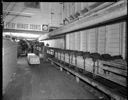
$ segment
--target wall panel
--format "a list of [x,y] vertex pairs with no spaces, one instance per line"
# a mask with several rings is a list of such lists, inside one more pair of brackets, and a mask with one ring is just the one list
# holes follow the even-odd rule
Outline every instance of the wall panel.
[[80,50],[80,32],[75,32],[75,50]]
[[60,48],[64,49],[64,38],[61,38],[57,39],[47,40],[43,41],[45,44],[45,46],[48,42],[49,46],[49,47]]
[[[120,23],[116,23],[103,26],[97,27],[92,29],[84,30],[77,32],[71,33],[67,35],[66,38],[67,39],[66,44],[67,45],[73,50],[87,51],[92,52],[97,52],[101,54],[103,54],[107,53],[113,55],[122,55],[124,59],[126,56],[126,22],[118,22]],[[67,36],[69,35],[69,37]],[[68,43],[70,44],[67,44]]]
[[70,46],[72,46],[71,43],[72,38],[71,40],[71,34],[69,34],[69,49],[73,48]]
[[96,34],[95,29],[96,28],[87,30],[89,36],[88,39],[89,37],[88,44],[89,48],[87,49],[91,52],[96,52]]
[[69,34],[66,34],[66,49],[69,49]]
[[81,10],[81,3],[80,2],[76,2],[75,5],[75,13]]
[[120,33],[119,28],[119,23],[117,24],[107,25],[106,28],[106,33],[107,37],[106,44],[106,53],[108,53],[112,55],[117,55],[120,53],[119,49],[120,51],[119,44],[120,44],[119,41],[120,43],[119,38],[119,31]]
[[72,50],[75,50],[75,40],[76,42],[75,37],[75,33],[72,33]]
[[122,41],[122,47],[121,45],[122,51],[122,55],[124,59],[126,56],[126,52],[127,46],[126,48],[127,43],[126,45],[127,41],[126,43],[126,36],[127,38],[126,33],[127,35],[126,30],[126,22],[122,22],[121,24],[122,28],[121,26],[123,35],[122,38],[123,38]]
[[75,3],[73,1],[71,8],[71,14],[75,14]]
[[69,34],[69,47],[70,51],[72,48],[72,36],[71,35],[73,34]]
[[106,37],[105,39],[106,35],[106,31],[105,26],[101,26],[103,27],[99,27],[98,30],[98,53],[103,54],[105,53],[105,45]]
[[64,18],[67,18],[68,14],[66,13],[68,12],[67,9],[67,3],[64,3]]

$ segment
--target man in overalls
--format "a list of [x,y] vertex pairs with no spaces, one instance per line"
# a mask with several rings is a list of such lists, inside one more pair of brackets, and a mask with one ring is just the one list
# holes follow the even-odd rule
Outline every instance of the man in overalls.
[[50,44],[46,44],[46,47],[44,44],[43,49],[43,61],[47,61],[47,48],[49,45]]

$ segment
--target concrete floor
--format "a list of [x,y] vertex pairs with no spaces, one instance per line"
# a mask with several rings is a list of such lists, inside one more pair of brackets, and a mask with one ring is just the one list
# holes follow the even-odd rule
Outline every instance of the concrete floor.
[[97,97],[95,96],[88,90],[83,89],[76,81],[67,74],[64,72],[62,72],[57,69],[52,65],[49,63],[45,62],[41,62],[41,64],[40,65],[30,66],[27,63],[27,59],[25,58],[21,58],[19,59],[18,60],[18,64],[16,72],[12,78],[11,82],[10,82],[5,91],[5,95],[3,96],[3,100],[34,100],[53,99],[97,99]]

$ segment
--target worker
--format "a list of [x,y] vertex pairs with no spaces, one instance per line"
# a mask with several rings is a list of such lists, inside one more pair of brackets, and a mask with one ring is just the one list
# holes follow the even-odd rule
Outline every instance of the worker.
[[43,41],[40,45],[39,50],[39,55],[40,59],[42,59],[44,54],[43,53],[44,43]]
[[43,49],[43,61],[47,61],[47,48],[49,45],[50,44],[46,44],[46,47],[44,44]]
[[33,45],[31,45],[31,53],[33,53],[34,47],[33,49]]

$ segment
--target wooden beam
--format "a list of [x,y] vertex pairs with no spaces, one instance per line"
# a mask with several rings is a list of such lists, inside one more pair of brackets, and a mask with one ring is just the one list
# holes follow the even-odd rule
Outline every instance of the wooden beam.
[[110,61],[106,61],[100,60],[100,64],[101,63],[104,65],[112,66],[119,69],[126,70],[127,70],[127,64],[119,64],[118,62]]
[[43,35],[44,34],[48,32],[37,31],[25,30],[21,30],[17,29],[19,30],[15,29],[3,29],[3,32],[8,32],[21,33],[30,33]]
[[125,79],[121,80],[119,80],[116,78],[106,75],[102,74],[103,75],[100,74],[96,74],[99,75],[101,77],[102,77],[111,81],[119,84],[125,87],[127,87],[126,80]]
[[122,75],[126,77],[127,77],[127,70],[123,70],[112,67],[104,66],[105,67],[101,67],[101,69],[106,70],[110,72],[116,73],[120,75]]
[[[7,15],[10,16],[17,16],[17,15],[21,17],[30,17],[32,16],[20,14],[18,15],[19,14],[14,14],[10,13],[10,14]],[[6,13],[5,12],[5,14],[6,14]]]
[[5,10],[2,12],[6,13],[19,15],[23,15],[30,16],[35,15],[33,13],[29,13],[21,12],[9,11]]

